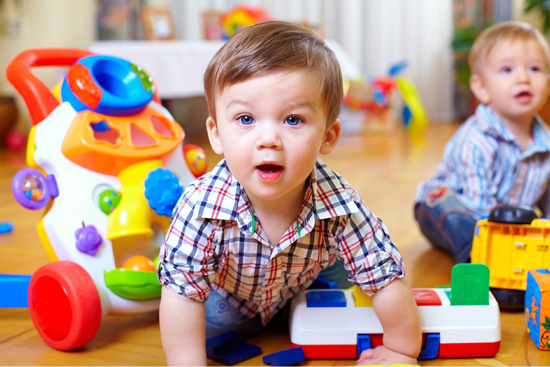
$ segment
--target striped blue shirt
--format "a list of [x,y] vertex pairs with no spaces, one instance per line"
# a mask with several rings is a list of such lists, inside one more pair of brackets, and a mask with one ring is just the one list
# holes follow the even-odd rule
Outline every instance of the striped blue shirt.
[[213,288],[249,318],[259,314],[265,324],[285,305],[286,301],[311,284],[319,273],[340,258],[350,272],[350,281],[368,294],[375,293],[393,280],[404,276],[404,266],[402,258],[392,241],[384,224],[366,206],[357,192],[340,176],[332,171],[319,158],[312,173],[297,221],[293,223],[277,244],[271,244],[263,231],[260,218],[253,225],[253,213],[243,187],[233,178],[224,159],[208,174],[192,182],[186,189],[174,210],[172,222],[160,251],[158,273],[160,282],[173,291],[194,300],[205,301]]
[[455,133],[445,147],[443,158],[439,163],[435,175],[417,187],[416,202],[423,202],[431,191],[443,187],[451,188],[459,195],[462,202],[470,208],[477,219],[487,215],[492,207],[499,205],[506,205],[539,207],[545,217],[549,215],[550,141],[550,129],[536,117],[532,124],[532,135],[527,147],[523,150],[514,135],[487,105],[479,105],[474,113]]

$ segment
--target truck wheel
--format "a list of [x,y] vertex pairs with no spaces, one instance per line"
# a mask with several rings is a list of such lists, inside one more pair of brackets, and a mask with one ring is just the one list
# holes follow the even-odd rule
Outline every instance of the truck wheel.
[[31,316],[36,329],[45,342],[52,347],[59,350],[69,350],[77,348],[87,343],[97,334],[101,321],[101,304],[99,294],[94,282],[89,274],[79,265],[70,261],[56,261],[43,266],[32,276],[29,287],[28,302]]
[[500,311],[513,312],[521,312],[524,310],[525,292],[524,290],[504,289],[498,288],[490,288],[491,292],[497,301],[499,305]]
[[532,220],[538,218],[533,208],[525,206],[499,206],[492,209],[489,216],[489,221],[494,222],[500,223],[517,224],[530,224]]

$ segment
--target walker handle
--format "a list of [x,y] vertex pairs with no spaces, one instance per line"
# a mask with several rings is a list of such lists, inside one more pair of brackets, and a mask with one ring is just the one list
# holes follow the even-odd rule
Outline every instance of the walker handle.
[[87,56],[94,55],[94,53],[87,50],[74,48],[46,48],[42,49],[29,49],[22,52],[14,58],[8,66],[6,73],[7,78],[23,98],[29,111],[34,126],[45,119],[59,104],[50,89],[29,70],[31,67],[52,66],[70,66],[80,59]]

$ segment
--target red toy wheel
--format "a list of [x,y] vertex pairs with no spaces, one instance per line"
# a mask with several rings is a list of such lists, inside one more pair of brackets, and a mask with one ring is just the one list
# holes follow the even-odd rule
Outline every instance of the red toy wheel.
[[59,350],[69,350],[77,348],[87,343],[97,334],[101,321],[101,304],[99,294],[94,282],[89,274],[79,265],[70,261],[57,261],[45,265],[38,269],[31,279],[29,287],[28,300],[29,308],[33,322],[38,332],[45,342],[52,347]]

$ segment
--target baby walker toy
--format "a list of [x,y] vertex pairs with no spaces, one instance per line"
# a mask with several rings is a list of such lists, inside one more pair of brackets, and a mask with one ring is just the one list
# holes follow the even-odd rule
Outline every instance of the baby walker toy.
[[[156,277],[154,260],[168,227],[172,210],[187,183],[206,172],[205,152],[194,146],[182,147],[185,132],[161,104],[153,79],[141,68],[124,59],[99,55],[81,49],[32,49],[20,53],[8,66],[7,77],[22,96],[29,110],[33,125],[28,138],[26,159],[29,167],[21,170],[13,178],[12,187],[15,198],[23,207],[34,210],[44,208],[44,214],[37,226],[40,239],[51,262],[38,269],[29,280],[21,277],[21,284],[28,285],[28,306],[36,329],[47,344],[59,350],[70,350],[86,344],[97,334],[103,315],[133,313],[158,309],[161,287]],[[70,70],[51,91],[28,69],[41,66],[67,66]]]

